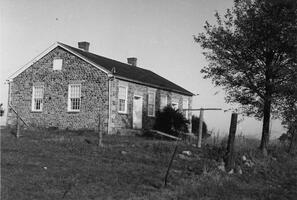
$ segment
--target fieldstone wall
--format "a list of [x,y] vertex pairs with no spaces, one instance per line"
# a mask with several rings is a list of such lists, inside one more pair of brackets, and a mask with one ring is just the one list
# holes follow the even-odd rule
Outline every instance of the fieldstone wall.
[[[149,129],[153,128],[155,121],[155,117],[148,116],[148,92],[151,88],[156,90],[156,98],[155,111],[157,112],[158,109],[160,109],[160,98],[161,94],[163,95],[167,95],[168,104],[170,104],[173,99],[177,99],[179,103],[179,109],[182,109],[183,98],[187,98],[189,102],[189,108],[191,108],[192,102],[192,97],[186,96],[176,93],[146,86],[139,84],[125,81],[117,79],[113,79],[115,80],[110,81],[110,88],[111,94],[110,103],[111,103],[109,132],[113,134],[122,134],[123,129],[133,129],[133,96],[138,95],[143,97],[143,108],[142,123],[143,129]],[[123,85],[128,87],[127,111],[126,115],[118,112],[118,85]],[[192,112],[189,112],[189,117],[191,117]]]
[[[100,129],[107,133],[108,121],[108,78],[106,74],[83,60],[59,47],[58,47],[33,64],[23,72],[13,79],[11,86],[11,102],[24,121],[32,126],[41,127],[57,127],[61,129],[97,129],[100,123]],[[81,105],[80,112],[67,112],[68,85],[72,83],[81,83]],[[40,85],[44,85],[44,98],[43,109],[40,113],[31,111],[32,93],[33,85]],[[53,70],[53,58],[59,58],[63,59],[62,70]],[[13,124],[15,120],[15,115],[10,111],[7,121],[9,124]],[[102,121],[99,123],[99,118]]]
[[[143,97],[143,106],[142,123],[143,129],[150,129],[154,127],[155,117],[148,116],[148,91],[153,88],[156,92],[156,97],[155,112],[160,108],[160,95],[167,95],[168,105],[175,99],[179,102],[179,109],[182,109],[183,98],[187,98],[189,102],[189,108],[191,108],[192,101],[192,97],[184,96],[180,94],[167,91],[117,79],[118,78],[108,78],[107,74],[60,47],[57,47],[17,76],[13,80],[10,84],[10,98],[9,100],[15,109],[26,123],[34,127],[56,127],[60,129],[65,129],[76,130],[80,129],[97,130],[99,127],[104,133],[117,134],[121,134],[124,129],[132,129],[133,117],[133,96],[138,95]],[[67,108],[68,98],[68,84],[81,84],[81,106],[79,112],[68,112]],[[32,91],[34,85],[42,85],[44,89],[43,108],[41,112],[32,111]],[[120,83],[128,87],[127,114],[118,113],[118,90]],[[53,62],[54,58],[58,58],[63,59],[62,70],[53,70]],[[7,117],[7,124],[12,125],[16,123],[16,116],[11,110]],[[189,117],[191,116],[191,112],[189,112]]]

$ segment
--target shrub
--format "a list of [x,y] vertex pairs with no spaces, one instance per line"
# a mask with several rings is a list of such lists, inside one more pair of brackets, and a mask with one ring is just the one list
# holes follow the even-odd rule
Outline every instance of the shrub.
[[281,143],[285,144],[289,143],[290,139],[291,139],[291,135],[287,133],[284,133],[278,138]]
[[[200,121],[199,117],[198,117],[194,115],[192,117],[192,132],[197,136],[198,136],[199,130],[199,121]],[[202,133],[202,138],[204,139],[209,137],[211,135],[209,134],[208,133],[207,126],[205,122],[203,120]]]
[[291,153],[295,153],[296,150],[295,149],[297,144],[295,143],[297,143],[297,139],[295,138],[297,138],[296,133],[297,135],[297,131],[292,128],[288,130],[287,133],[284,133],[278,138],[281,143],[282,144],[288,148],[287,151]]
[[167,133],[171,135],[177,136],[178,134],[178,132],[188,132],[188,124],[189,122],[180,111],[180,110],[172,108],[170,105],[168,105],[162,110],[157,112],[156,117],[155,126],[154,124],[154,129]]

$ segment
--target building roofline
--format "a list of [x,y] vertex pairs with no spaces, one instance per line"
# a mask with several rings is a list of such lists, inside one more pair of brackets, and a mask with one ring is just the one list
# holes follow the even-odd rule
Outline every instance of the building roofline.
[[155,88],[164,90],[173,92],[184,95],[189,96],[194,96],[194,94],[188,91],[188,93],[186,93],[176,90],[165,87],[160,86],[148,83],[135,80],[124,77],[118,75],[114,75],[115,78],[126,81],[139,84],[144,85]]
[[[97,64],[93,62],[89,59],[82,55],[78,53],[73,51],[72,49],[68,48],[68,45],[64,45],[63,43],[57,41],[45,50],[38,55],[9,76],[6,82],[10,82],[14,78],[20,74],[47,54],[56,48],[59,47],[78,57],[100,70],[107,74],[109,76],[113,76],[116,78],[130,82],[137,83],[139,84],[148,86],[165,90],[170,91],[188,96],[193,96],[195,95],[191,92],[190,92],[183,88],[185,92],[166,87],[164,87],[157,85],[128,78],[114,74],[112,74],[112,72],[108,70],[104,67]],[[127,63],[124,63],[120,62],[120,63],[125,64]],[[119,61],[114,60],[114,61],[119,62]],[[71,47],[74,48],[76,47]]]
[[80,58],[92,65],[96,67],[107,74],[111,74],[111,72],[103,67],[91,61],[87,58],[86,58],[83,56],[73,51],[63,44],[64,43],[57,42],[59,45],[61,47],[75,55]]
[[6,83],[7,82],[8,82],[23,72],[28,68],[31,66],[46,55],[53,50],[58,47],[60,47],[69,52],[80,58],[85,61],[99,69],[107,74],[111,74],[112,73],[101,66],[94,63],[88,59],[83,56],[78,54],[65,46],[61,43],[57,41],[58,42],[56,42],[43,51],[38,55],[25,64],[13,73],[7,77]]
[[7,78],[6,82],[13,81],[11,80],[20,74],[24,71],[29,67],[39,60],[51,51],[58,46],[58,42],[56,42],[54,43],[46,49],[43,51],[38,55],[22,66],[17,70],[7,77]]

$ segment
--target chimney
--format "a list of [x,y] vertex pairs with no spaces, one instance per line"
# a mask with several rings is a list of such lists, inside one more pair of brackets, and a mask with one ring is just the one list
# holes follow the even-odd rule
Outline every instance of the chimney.
[[89,47],[90,43],[85,41],[81,41],[83,42],[78,42],[78,48],[79,48],[83,50],[88,52],[89,51]]
[[137,58],[135,57],[129,57],[131,58],[127,58],[128,65],[129,64],[133,66],[137,66]]

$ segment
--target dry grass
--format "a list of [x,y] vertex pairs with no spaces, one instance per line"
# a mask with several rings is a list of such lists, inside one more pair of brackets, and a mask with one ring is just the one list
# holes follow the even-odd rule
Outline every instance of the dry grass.
[[[18,140],[5,129],[1,134],[1,199],[294,199],[297,195],[297,157],[290,157],[283,152],[271,152],[274,157],[263,158],[253,149],[245,150],[243,147],[237,155],[247,154],[257,165],[253,168],[244,169],[244,175],[228,175],[217,170],[217,160],[221,154],[221,148],[209,146],[200,151],[187,144],[181,144],[178,151],[180,154],[182,150],[189,150],[195,154],[185,161],[177,156],[174,161],[169,180],[168,188],[163,188],[163,180],[170,157],[174,147],[174,142],[156,140],[134,137],[107,136],[103,138],[104,148],[97,148],[95,134],[91,132],[61,132],[56,130],[52,131],[25,131],[23,137]],[[206,169],[205,173],[201,172]]]

